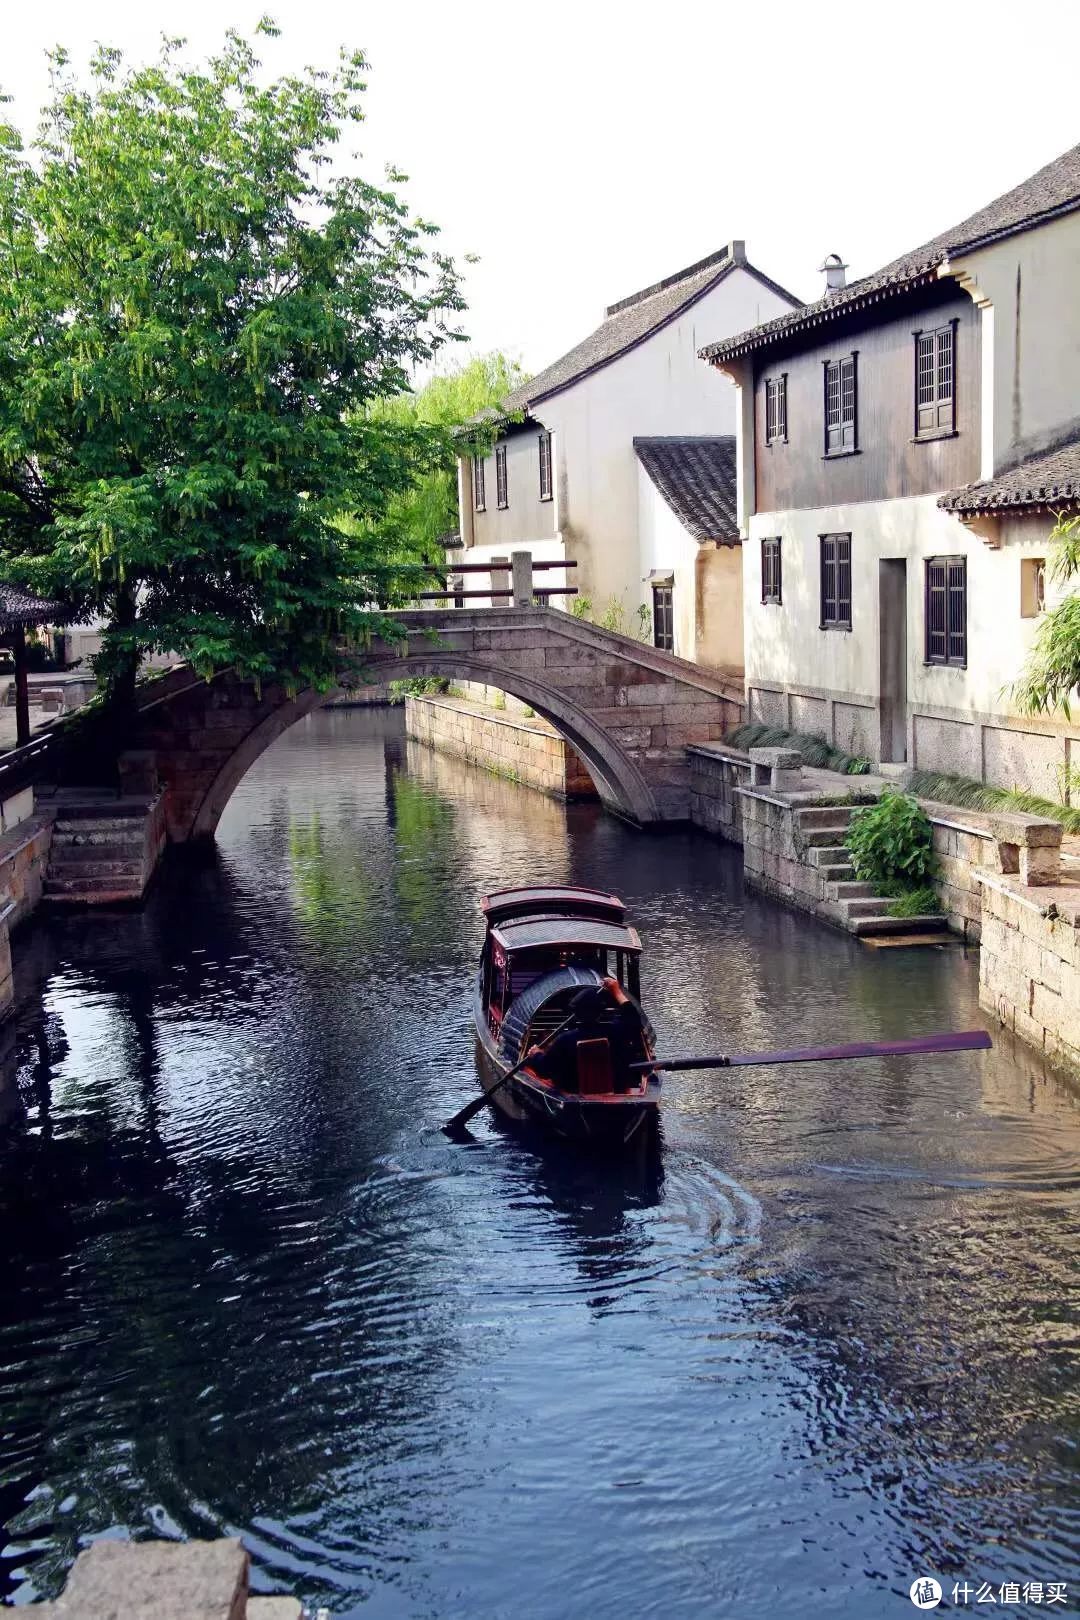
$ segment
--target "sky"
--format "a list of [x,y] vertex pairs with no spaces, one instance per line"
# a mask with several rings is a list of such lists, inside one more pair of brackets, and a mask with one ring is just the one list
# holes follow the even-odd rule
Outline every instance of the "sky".
[[98,40],[143,61],[155,54],[161,33],[184,35],[196,57],[214,49],[228,25],[247,33],[267,10],[283,32],[258,44],[268,73],[334,64],[340,43],[363,49],[370,62],[366,123],[348,137],[360,150],[359,172],[378,182],[388,161],[407,173],[410,207],[441,226],[446,250],[479,259],[464,268],[469,339],[477,351],[502,348],[535,373],[590,332],[610,303],[741,237],[752,262],[803,300],[821,296],[823,257],[838,251],[855,279],[959,221],[1080,140],[1075,68],[1080,44],[1080,6],[1067,0],[964,6],[913,0],[899,6],[762,3],[584,0],[460,8],[421,0],[343,6],[322,0],[155,0],[52,0],[18,7],[6,0],[0,85],[14,100],[7,113],[29,134],[48,89],[44,50],[60,41],[80,62]]

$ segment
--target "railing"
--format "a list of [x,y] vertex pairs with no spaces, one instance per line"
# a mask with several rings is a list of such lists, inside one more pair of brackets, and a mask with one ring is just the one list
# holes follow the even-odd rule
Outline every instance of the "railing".
[[[452,588],[417,593],[420,601],[448,601],[459,603],[467,598],[509,599],[515,608],[528,608],[535,605],[535,596],[573,596],[578,594],[578,586],[534,586],[533,577],[536,572],[577,568],[575,560],[534,560],[530,551],[514,551],[509,560],[496,558],[486,562],[423,566],[425,571],[453,578],[467,574],[487,574],[491,582],[488,588],[475,590]],[[503,579],[509,573],[511,580],[510,587],[495,584],[496,577]]]
[[23,745],[0,755],[0,800],[6,800],[25,787],[30,786],[40,779],[41,769],[52,750],[56,740],[54,734],[46,734],[35,738]]

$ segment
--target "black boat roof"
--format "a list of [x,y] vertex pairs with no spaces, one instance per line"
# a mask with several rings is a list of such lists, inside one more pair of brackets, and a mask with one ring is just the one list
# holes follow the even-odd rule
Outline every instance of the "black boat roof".
[[546,947],[587,946],[624,951],[636,954],[642,950],[640,939],[634,928],[616,922],[576,917],[533,915],[505,921],[492,929],[492,936],[507,953]]
[[516,916],[551,914],[585,917],[598,917],[621,924],[625,918],[625,907],[619,896],[583,886],[538,885],[534,886],[513,886],[493,891],[482,899],[481,908],[489,927]]

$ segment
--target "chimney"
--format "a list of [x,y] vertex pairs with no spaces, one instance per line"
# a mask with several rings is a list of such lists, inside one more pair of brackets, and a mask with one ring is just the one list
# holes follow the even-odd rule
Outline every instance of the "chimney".
[[826,293],[846,287],[846,271],[848,267],[836,253],[830,253],[818,270],[826,275]]
[[727,247],[728,256],[734,264],[744,265],[746,261],[745,241],[741,238],[730,241]]

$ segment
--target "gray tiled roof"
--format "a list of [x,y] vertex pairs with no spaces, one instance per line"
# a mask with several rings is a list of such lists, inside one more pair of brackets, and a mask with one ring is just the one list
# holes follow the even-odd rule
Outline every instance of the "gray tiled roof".
[[633,443],[635,451],[646,472],[666,503],[688,532],[699,541],[738,543],[735,440],[733,436],[719,437],[635,437]]
[[608,307],[604,321],[589,336],[532,379],[514,390],[503,403],[506,412],[518,412],[561,390],[621,355],[667,324],[737,267],[794,304],[799,300],[746,261],[735,257],[728,246],[666,279]]
[[32,626],[54,622],[59,609],[56,603],[39,598],[17,586],[0,584],[0,632],[7,632],[19,626]]
[[870,304],[935,277],[939,265],[986,242],[1034,227],[1047,219],[1080,207],[1080,148],[1079,144],[970,217],[874,273],[797,310],[700,350],[703,359],[724,360],[768,346],[789,335],[834,318],[839,313]]
[[1053,507],[1080,504],[1080,440],[1075,440],[1053,450],[1030,458],[993,479],[973,483],[941,496],[937,505],[947,510],[961,514],[1028,506]]

